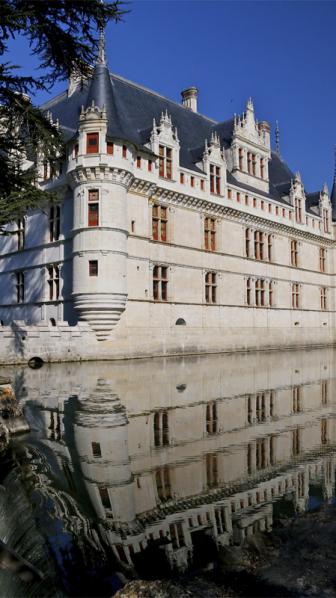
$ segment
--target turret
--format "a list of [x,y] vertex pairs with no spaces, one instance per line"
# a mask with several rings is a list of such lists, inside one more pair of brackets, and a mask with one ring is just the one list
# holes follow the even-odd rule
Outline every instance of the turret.
[[78,129],[78,136],[70,153],[68,171],[71,177],[74,196],[73,263],[73,300],[80,319],[86,320],[95,331],[99,340],[105,340],[119,320],[125,308],[127,299],[127,190],[132,178],[131,154],[120,145],[114,147],[112,137],[127,141],[127,134],[123,131],[116,104],[114,91],[105,58],[103,35],[101,36],[99,53],[88,90],[86,102],[81,111]]

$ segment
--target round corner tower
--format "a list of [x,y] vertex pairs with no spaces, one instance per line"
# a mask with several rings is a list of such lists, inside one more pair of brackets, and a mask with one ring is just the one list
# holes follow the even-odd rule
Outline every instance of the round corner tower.
[[105,340],[125,310],[127,298],[127,191],[132,179],[132,165],[130,160],[121,159],[120,147],[112,142],[116,134],[111,129],[116,123],[118,117],[116,109],[113,86],[105,59],[102,45],[89,88],[86,103],[82,108],[79,121],[78,136],[73,147],[68,170],[72,180],[74,211],[73,240],[73,285],[72,294],[75,308],[79,314],[79,319],[86,320],[96,333],[98,340]]

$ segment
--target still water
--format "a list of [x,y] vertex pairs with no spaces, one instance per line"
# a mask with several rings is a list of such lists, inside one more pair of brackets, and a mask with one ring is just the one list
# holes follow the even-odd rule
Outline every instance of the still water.
[[0,522],[0,539],[37,569],[36,577],[26,582],[13,572],[0,571],[1,595],[49,596],[111,596],[128,580],[136,578],[162,578],[213,567],[222,547],[241,545],[256,534],[270,532],[279,519],[308,511],[325,502],[332,501],[335,490],[336,434],[335,352],[331,349],[232,355],[221,355],[115,362],[45,365],[40,371],[21,367],[2,368],[0,374],[11,375],[31,433],[13,440],[1,463]]

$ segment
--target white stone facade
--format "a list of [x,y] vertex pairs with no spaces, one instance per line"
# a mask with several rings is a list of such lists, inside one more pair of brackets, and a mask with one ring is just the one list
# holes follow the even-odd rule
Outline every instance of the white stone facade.
[[[232,119],[229,143],[221,133],[221,126],[198,114],[194,91],[192,107],[174,105],[174,109],[210,125],[214,130],[203,142],[192,167],[182,159],[184,148],[178,127],[168,109],[174,103],[166,100],[167,108],[158,119],[153,119],[141,146],[110,133],[109,110],[94,101],[82,109],[72,127],[76,132],[67,142],[67,161],[53,171],[41,161],[39,185],[47,189],[59,190],[60,203],[31,213],[20,223],[7,226],[14,234],[0,238],[0,322],[4,328],[16,321],[53,328],[58,323],[73,326],[84,320],[94,332],[96,341],[82,345],[82,358],[143,356],[160,354],[328,344],[335,342],[335,227],[332,220],[332,205],[326,185],[319,194],[306,194],[299,172],[292,176],[288,168],[271,149],[268,123],[256,121],[252,101],[248,101],[245,114]],[[269,161],[288,174],[287,187],[273,177]],[[106,65],[101,63],[88,88],[91,95],[95,79],[106,75]],[[43,352],[43,345],[37,343],[36,348],[26,349],[26,356]],[[88,147],[94,137],[97,144],[94,152]],[[4,361],[5,344],[0,347],[0,360]],[[53,101],[48,108],[53,112]]]

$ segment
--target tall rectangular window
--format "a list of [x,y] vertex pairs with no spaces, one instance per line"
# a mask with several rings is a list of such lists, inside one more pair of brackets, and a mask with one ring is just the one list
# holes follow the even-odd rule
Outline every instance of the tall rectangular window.
[[213,304],[217,302],[217,290],[216,273],[214,272],[207,272],[205,275],[205,299],[206,303],[211,304]]
[[162,145],[159,145],[159,176],[168,179],[172,179],[172,149]]
[[17,303],[23,303],[24,301],[25,290],[24,279],[24,273],[22,272],[17,272],[16,275],[16,293]]
[[265,280],[261,279],[257,279],[255,282],[255,304],[258,308],[259,307],[265,306]]
[[206,455],[206,475],[207,485],[209,488],[214,487],[218,485],[218,457],[216,453],[209,453],[207,454]]
[[245,249],[246,257],[251,257],[251,229],[247,228],[245,230]]
[[153,297],[154,301],[167,301],[168,297],[168,267],[164,266],[155,265],[153,269]]
[[272,262],[273,258],[273,238],[272,234],[268,234],[267,237],[267,253],[268,261],[271,262]]
[[239,148],[239,170],[243,171],[243,166],[244,164],[243,159],[244,161],[244,156],[243,149],[241,148]]
[[325,380],[321,382],[321,400],[322,406],[326,406],[328,403],[328,381]]
[[111,141],[107,141],[107,154],[112,155],[113,155],[114,151],[114,143]]
[[300,386],[296,386],[292,388],[292,410],[294,414],[302,412],[301,411],[301,390]]
[[215,251],[216,249],[216,222],[214,218],[206,217],[204,219],[204,246],[206,250],[211,251]]
[[320,246],[319,253],[319,264],[320,272],[325,273],[326,271],[326,257],[327,251],[325,248],[321,247]]
[[195,185],[195,178],[196,177],[192,176],[190,178],[190,183],[191,187],[194,187]]
[[157,204],[154,204],[152,210],[152,234],[153,240],[156,240],[166,242],[167,240],[168,208]]
[[252,280],[253,279],[250,278],[246,279],[246,302],[248,306],[251,306],[252,304]]
[[98,458],[100,458],[102,455],[101,451],[101,447],[100,443],[96,442],[92,442],[91,444],[93,457]]
[[254,234],[254,250],[255,258],[258,260],[263,260],[264,258],[264,235],[262,231],[255,231]]
[[200,187],[201,191],[204,191],[205,187],[205,182],[202,178],[200,182]]
[[92,277],[97,277],[98,275],[98,260],[89,260],[89,276]]
[[99,487],[99,492],[101,500],[103,507],[110,510],[112,508],[111,505],[108,489],[105,487]]
[[324,232],[328,233],[330,232],[329,227],[329,210],[324,208],[323,211],[323,224]]
[[295,212],[295,218],[297,223],[301,223],[302,221],[302,200],[299,198],[295,198],[294,202]]
[[88,227],[92,227],[99,226],[99,190],[89,190],[88,195]]
[[154,429],[154,444],[156,447],[165,446],[169,446],[169,428],[168,417],[168,413],[165,409],[165,411],[156,411],[154,414],[154,423],[153,421]]
[[292,308],[295,309],[299,309],[300,305],[300,285],[297,283],[292,283]]
[[25,241],[25,220],[24,218],[20,218],[17,222],[17,249],[21,251],[24,247]]
[[260,160],[260,176],[263,180],[265,177],[265,169],[264,160],[262,157]]
[[292,240],[291,243],[291,265],[295,267],[299,266],[298,265],[298,243],[296,240]]
[[141,168],[141,156],[137,156],[136,160],[136,164],[137,168]]
[[98,153],[99,151],[99,135],[98,131],[93,133],[87,133],[87,141],[86,152],[87,154]]
[[57,300],[59,297],[59,267],[57,266],[48,266],[48,281],[49,295],[49,299],[50,301]]
[[127,147],[128,146],[124,145],[122,147],[122,157],[126,159],[127,157]]
[[321,310],[327,310],[327,289],[326,287],[322,287],[320,290],[320,304]]
[[60,232],[60,214],[61,210],[60,206],[52,206],[50,207],[49,216],[49,238],[50,242],[53,242],[59,240]]
[[221,191],[221,184],[220,167],[210,164],[210,193],[214,193],[219,195]]
[[180,175],[180,183],[183,184],[184,184],[185,180],[185,176],[184,173],[181,172]]

